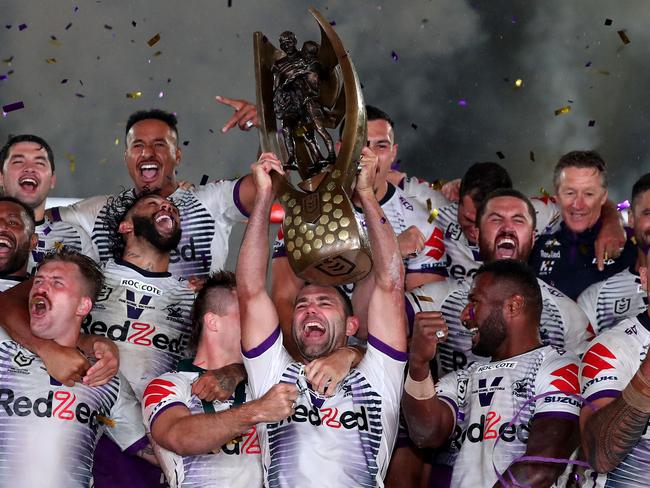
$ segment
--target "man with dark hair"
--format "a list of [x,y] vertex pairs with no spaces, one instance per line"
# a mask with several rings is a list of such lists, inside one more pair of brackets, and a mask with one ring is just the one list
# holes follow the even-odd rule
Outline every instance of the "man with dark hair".
[[[183,236],[178,246],[170,252],[169,269],[174,276],[206,278],[211,271],[223,268],[228,252],[228,239],[233,225],[245,219],[254,199],[255,191],[249,174],[235,181],[221,181],[208,183],[197,188],[180,188],[176,173],[182,154],[179,144],[175,115],[157,109],[133,113],[127,124],[124,159],[134,186],[117,197],[139,195],[145,192],[156,192],[177,202],[182,216]],[[109,197],[99,196],[84,200],[71,206],[51,210],[54,219],[77,224],[92,235],[94,244],[102,261],[110,259],[109,238],[105,223],[110,210],[107,204]]]
[[0,184],[3,188],[5,195],[18,199],[33,210],[36,222],[37,245],[32,249],[28,267],[31,274],[35,272],[36,266],[43,258],[46,253],[64,245],[97,259],[97,254],[94,250],[91,239],[85,231],[76,225],[60,222],[54,222],[45,215],[46,199],[51,189],[55,187],[56,179],[53,152],[48,143],[39,136],[28,134],[10,136],[0,151]]
[[[601,333],[592,341],[588,350],[583,357],[580,372],[582,394],[586,400],[580,415],[582,449],[591,468],[585,473],[590,485],[601,487],[607,486],[644,487],[649,486],[646,468],[650,451],[650,434],[647,429],[650,418],[650,357],[647,352],[650,341],[650,311],[644,310],[635,316],[629,316]],[[645,266],[640,268],[643,287],[648,290],[647,278],[650,255],[646,254]],[[646,300],[650,295],[646,291]]]
[[268,219],[274,196],[269,171],[274,170],[283,173],[282,164],[273,154],[263,153],[258,164],[253,166],[253,175],[258,188],[256,201],[240,251],[237,267],[237,288],[242,324],[242,349],[253,397],[260,398],[279,382],[293,386],[294,411],[288,419],[258,426],[265,466],[266,486],[308,486],[314,480],[314,468],[318,468],[320,483],[325,486],[381,486],[395,439],[406,352],[406,327],[404,321],[403,296],[404,271],[395,235],[377,200],[373,179],[377,176],[377,155],[364,147],[355,189],[356,197],[363,207],[374,263],[370,275],[356,285],[353,302],[368,302],[368,350],[359,365],[345,376],[339,386],[326,389],[330,397],[320,395],[306,376],[305,370],[325,354],[346,350],[347,337],[354,334],[359,324],[358,317],[345,315],[343,299],[334,287],[309,284],[300,289],[294,303],[292,331],[301,359],[296,362],[282,346],[282,335],[275,306],[264,286],[268,263]]
[[[562,221],[559,230],[538,240],[531,255],[529,262],[539,277],[575,300],[582,291],[592,284],[608,278],[633,264],[636,256],[633,244],[621,240],[619,244],[620,249],[614,250],[606,257],[606,247],[597,245],[596,240],[607,214],[610,221],[618,222],[618,216],[615,206],[607,200],[607,171],[605,163],[601,157],[593,151],[573,151],[560,158],[554,170],[554,181],[556,197],[562,213]],[[604,258],[602,267],[598,262]]]
[[636,261],[633,266],[623,270],[605,280],[592,284],[580,294],[577,301],[589,318],[596,335],[611,327],[624,318],[633,317],[642,312],[648,307],[648,303],[646,290],[642,287],[640,273],[645,272],[646,264],[646,254],[650,246],[650,173],[646,173],[637,180],[633,186],[631,204],[628,214],[628,221],[634,232],[633,239],[637,249],[636,254]]
[[0,292],[12,287],[28,278],[27,266],[30,252],[36,245],[37,237],[35,233],[35,223],[33,210],[13,197],[0,197]]
[[[63,385],[49,376],[40,357],[29,350],[21,343],[10,339],[0,326],[0,375],[2,382],[0,393],[4,408],[0,409],[0,430],[5,434],[0,437],[0,486],[49,486],[88,487],[91,482],[92,457],[98,439],[105,431],[123,450],[146,457],[145,448],[148,444],[137,402],[127,382],[120,376],[113,376],[105,385],[92,387],[80,383],[73,387]],[[66,348],[74,348],[78,342],[81,322],[90,309],[102,283],[102,272],[91,259],[71,250],[66,249],[45,258],[40,264],[29,294],[29,312],[31,333],[43,340],[52,341]]]
[[258,400],[252,399],[249,387],[244,380],[238,384],[233,395],[224,401],[205,402],[192,392],[192,384],[208,370],[214,370],[233,363],[241,363],[241,338],[239,309],[234,273],[221,271],[209,278],[198,294],[194,304],[190,346],[194,346],[194,358],[181,361],[176,372],[167,373],[152,380],[145,390],[142,405],[145,423],[157,445],[155,449],[169,483],[172,487],[189,486],[262,486],[263,480],[261,453],[256,424],[280,421],[292,414],[291,404],[295,399],[295,386],[287,384],[276,384]]
[[578,445],[578,416],[580,404],[574,397],[578,392],[578,358],[573,354],[540,344],[539,332],[542,296],[535,276],[525,263],[510,258],[485,264],[477,271],[462,317],[472,337],[473,353],[491,357],[488,364],[477,363],[442,377],[435,388],[428,363],[436,355],[438,344],[448,336],[444,321],[432,319],[416,321],[409,356],[409,365],[402,405],[411,437],[419,446],[437,447],[450,440],[452,448],[457,452],[451,483],[451,487],[490,486],[516,484],[548,487],[554,484],[565,468],[565,464],[531,460],[519,461],[521,456],[567,459]]
[[[369,149],[378,157],[378,170],[374,183],[375,194],[397,237],[401,255],[406,265],[406,289],[410,289],[426,283],[442,280],[445,276],[445,248],[442,236],[442,229],[429,218],[430,214],[425,207],[407,198],[400,189],[389,182],[387,178],[391,165],[397,153],[397,146],[394,142],[392,122],[386,113],[375,107],[366,106],[368,112],[367,133],[367,142]],[[297,293],[305,283],[296,276],[289,264],[284,245],[282,228],[274,245],[272,265],[272,297],[279,315],[285,339],[285,346],[295,358],[299,356],[295,345],[291,339],[291,320]],[[355,200],[356,214],[362,225],[366,225],[365,218],[359,207],[359,202]],[[361,334],[364,340],[366,326],[362,323]],[[337,144],[337,150],[341,144],[340,140]],[[351,292],[351,287],[346,291]]]

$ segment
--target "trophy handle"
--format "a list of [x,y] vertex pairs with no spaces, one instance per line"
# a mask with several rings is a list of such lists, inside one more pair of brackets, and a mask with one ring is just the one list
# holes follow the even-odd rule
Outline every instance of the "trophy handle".
[[[309,10],[319,25],[321,32],[321,43],[318,57],[330,68],[338,64],[343,81],[344,91],[344,97],[340,97],[333,111],[340,110],[344,98],[345,108],[345,125],[342,136],[342,143],[334,165],[343,173],[342,177],[343,187],[346,193],[350,194],[357,170],[357,166],[361,153],[362,148],[366,145],[367,139],[366,113],[360,83],[353,64],[340,39],[328,21],[314,8],[310,6]],[[329,98],[327,89],[324,95]]]
[[278,137],[278,132],[277,121],[274,114],[273,105],[273,75],[268,63],[272,60],[278,58],[278,51],[267,39],[261,32],[255,32],[253,36],[254,60],[256,83],[256,97],[257,111],[260,127],[259,133],[261,152],[271,152],[280,157],[282,156],[283,148]]

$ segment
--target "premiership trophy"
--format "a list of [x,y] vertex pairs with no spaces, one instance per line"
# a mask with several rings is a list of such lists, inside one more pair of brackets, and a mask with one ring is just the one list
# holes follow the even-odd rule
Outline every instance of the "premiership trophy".
[[[283,224],[286,253],[290,264],[297,276],[307,281],[325,285],[337,285],[359,281],[368,274],[373,264],[365,230],[356,219],[351,197],[360,155],[367,138],[366,113],[360,86],[354,67],[338,36],[329,23],[312,7],[311,12],[320,26],[321,42],[305,41],[299,50],[293,32],[285,31],[279,37],[279,50],[260,32],[254,33],[254,50],[257,108],[260,123],[259,132],[262,151],[275,153],[282,160],[285,170],[297,172],[301,180],[296,185],[276,171],[271,174],[274,188],[285,213]],[[341,146],[337,156],[334,151],[334,143],[327,129],[335,129],[345,119]]]

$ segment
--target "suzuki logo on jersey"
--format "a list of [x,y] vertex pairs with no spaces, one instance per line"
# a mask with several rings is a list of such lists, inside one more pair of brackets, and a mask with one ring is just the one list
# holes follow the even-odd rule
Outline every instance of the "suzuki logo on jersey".
[[570,394],[579,394],[580,388],[578,374],[579,368],[577,364],[569,364],[552,372],[550,376],[557,377],[551,383],[552,386],[556,387],[559,391]]
[[269,428],[282,426],[285,422],[290,423],[292,422],[301,423],[309,422],[312,426],[323,426],[338,429],[342,428],[347,430],[354,429],[361,431],[369,431],[368,417],[365,406],[360,407],[359,412],[353,411],[345,411],[339,412],[339,408],[325,408],[319,409],[313,406],[309,411],[305,405],[297,405],[293,414],[287,419],[275,424],[269,424]]
[[529,423],[512,424],[508,421],[502,421],[502,416],[494,411],[490,411],[485,415],[481,415],[479,422],[470,424],[466,429],[461,432],[460,428],[456,429],[455,434],[452,440],[452,444],[457,448],[466,440],[473,443],[477,443],[486,440],[495,440],[498,438],[505,442],[511,442],[518,441],[525,444],[528,439],[530,428]]
[[143,322],[133,322],[129,320],[124,321],[123,325],[115,324],[109,325],[99,320],[93,321],[91,313],[84,320],[82,324],[82,331],[86,334],[91,334],[105,337],[117,342],[125,342],[146,347],[153,347],[157,349],[169,351],[173,353],[179,354],[185,350],[189,339],[189,335],[184,333],[179,333],[177,338],[172,339],[167,335],[161,332],[157,332],[156,326]]
[[616,356],[604,345],[600,343],[597,343],[588,349],[583,358],[582,376],[586,378],[593,379],[603,371],[615,368],[608,360],[615,360]]
[[[126,278],[122,278],[120,285],[129,288],[138,292],[149,293],[158,296],[162,296],[163,293],[162,290],[153,285],[133,279]],[[128,291],[127,294],[128,297]]]
[[49,391],[46,397],[38,397],[34,401],[26,396],[16,396],[12,389],[1,388],[0,393],[0,409],[4,409],[7,416],[25,417],[31,415],[41,418],[53,418],[64,421],[70,421],[75,420],[83,424],[89,424],[93,432],[97,431],[98,426],[97,417],[102,413],[97,410],[92,410],[90,406],[83,402],[78,402],[75,394],[65,390]]
[[479,379],[478,384],[478,393],[480,405],[484,407],[490,405],[495,392],[501,390],[505,390],[505,387],[499,387],[503,377],[497,377],[493,379],[489,388],[487,386],[487,379],[483,378]]

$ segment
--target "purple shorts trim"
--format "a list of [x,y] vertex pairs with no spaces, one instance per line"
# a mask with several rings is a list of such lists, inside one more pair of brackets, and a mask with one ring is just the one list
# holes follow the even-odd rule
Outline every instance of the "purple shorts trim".
[[134,455],[139,451],[146,447],[149,443],[149,438],[145,435],[140,439],[124,450],[123,452],[130,455]]
[[610,389],[606,390],[603,390],[595,393],[589,396],[586,400],[591,401],[597,400],[603,398],[617,398],[621,395],[621,391],[617,390]]
[[175,401],[166,405],[156,412],[149,422],[150,426],[151,429],[155,421],[159,416],[161,413],[174,406],[183,406],[187,408],[187,405],[184,403],[179,401]]
[[533,416],[533,420],[539,418],[560,418],[570,420],[578,420],[579,415],[566,412],[541,412]]
[[165,486],[160,483],[162,471],[145,460],[121,451],[117,445],[104,434],[98,442],[94,457],[93,470],[93,475],[96,488],[148,488]]
[[258,357],[268,350],[277,340],[281,333],[281,329],[279,324],[276,329],[272,332],[270,336],[257,346],[253,348],[248,351],[242,351],[242,353],[246,358],[251,359]]
[[239,210],[247,219],[250,215],[245,208],[242,203],[240,197],[240,187],[244,177],[241,177],[236,183],[233,189],[233,200],[236,206]]
[[399,351],[393,348],[372,335],[368,334],[368,344],[373,346],[376,349],[388,356],[397,361],[403,362],[407,362],[408,356],[405,351]]
[[50,209],[51,217],[52,220],[56,222],[60,222],[61,220],[60,212],[59,207],[54,207]]

